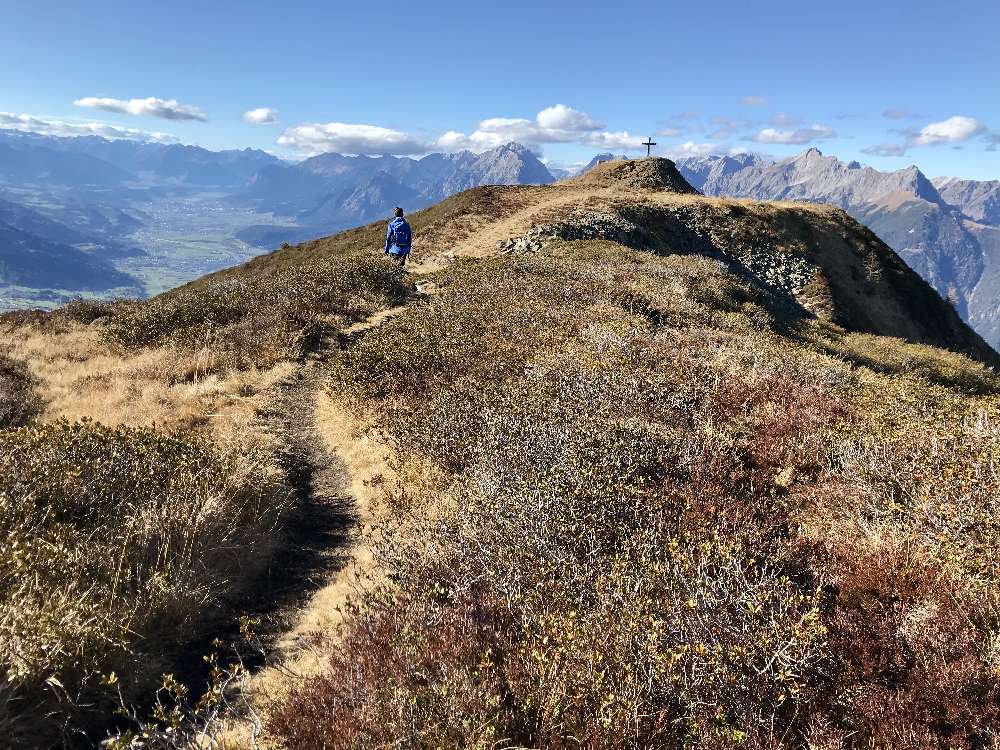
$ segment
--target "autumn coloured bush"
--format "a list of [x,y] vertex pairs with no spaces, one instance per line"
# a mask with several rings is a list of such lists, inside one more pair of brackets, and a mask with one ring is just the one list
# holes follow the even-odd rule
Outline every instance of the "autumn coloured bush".
[[128,700],[142,695],[158,680],[172,649],[193,633],[223,594],[233,594],[266,562],[275,523],[288,505],[279,487],[271,487],[244,456],[225,455],[198,440],[167,437],[150,430],[60,422],[0,431],[0,659],[6,700],[0,706],[0,722],[10,739],[20,737],[29,745],[48,746],[95,721],[105,722],[120,693]]
[[185,287],[142,302],[120,303],[114,306],[103,332],[109,341],[129,349],[173,342],[191,349],[209,351],[220,367],[243,367],[265,365],[300,355],[308,343],[340,323],[359,319],[401,299],[406,293],[402,269],[383,259],[364,255],[327,258],[321,261],[288,266],[266,272],[206,279],[195,286]]
[[864,748],[987,747],[997,733],[998,615],[994,566],[996,499],[1000,495],[997,375],[964,357],[896,340],[853,334],[795,311],[706,258],[646,255],[606,243],[558,243],[542,257],[515,257],[464,264],[438,275],[442,291],[356,341],[335,363],[329,391],[377,423],[404,480],[386,490],[371,546],[387,580],[355,601],[342,634],[319,636],[329,668],[302,684],[271,717],[271,727],[289,747],[563,747]]

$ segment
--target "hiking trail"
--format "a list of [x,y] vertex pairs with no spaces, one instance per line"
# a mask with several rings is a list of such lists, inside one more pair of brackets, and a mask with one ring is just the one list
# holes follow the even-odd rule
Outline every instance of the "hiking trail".
[[[343,620],[344,605],[375,572],[375,564],[362,538],[362,529],[369,524],[371,503],[379,480],[392,479],[395,474],[387,462],[386,447],[338,400],[323,388],[329,358],[352,345],[358,338],[404,312],[411,303],[437,293],[437,287],[419,279],[448,266],[456,257],[487,257],[498,253],[497,243],[528,230],[536,219],[565,209],[581,198],[577,191],[566,191],[479,228],[444,252],[419,253],[407,269],[417,280],[415,292],[402,304],[379,311],[323,339],[304,357],[294,372],[281,385],[271,415],[273,428],[284,444],[282,462],[297,501],[268,577],[271,604],[265,613],[271,620],[266,634],[267,654],[242,689],[252,704],[255,696],[284,695],[296,680],[323,670],[322,658],[310,646],[310,634],[334,632]],[[256,742],[251,717],[238,717],[222,730],[224,738]],[[617,191],[603,190],[609,197]]]

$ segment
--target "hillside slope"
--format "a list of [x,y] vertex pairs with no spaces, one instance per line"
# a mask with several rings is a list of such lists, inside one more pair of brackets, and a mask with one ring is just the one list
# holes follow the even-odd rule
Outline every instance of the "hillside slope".
[[996,182],[978,182],[941,178],[931,181],[915,166],[885,173],[853,162],[845,163],[814,148],[775,163],[752,155],[696,157],[680,160],[680,171],[706,194],[772,200],[795,199],[837,204],[874,231],[942,295],[951,297],[966,320],[995,347],[1000,342],[996,332],[1000,327],[995,299],[987,291],[996,287],[992,241],[968,221],[988,226],[996,222],[997,188]]
[[104,259],[62,243],[43,238],[20,230],[0,220],[0,286],[23,286],[82,291],[88,290],[103,291],[114,289],[125,289],[134,291],[140,288],[138,280],[117,270]]
[[[144,301],[73,305],[53,315],[0,315],[5,377],[37,405],[0,430],[0,532],[18,542],[0,547],[9,583],[0,600],[0,660],[16,678],[4,688],[0,727],[23,746],[50,747],[80,727],[100,737],[120,699],[141,716],[162,670],[189,681],[190,695],[168,679],[167,704],[144,730],[155,739],[243,748],[471,747],[774,748],[984,747],[1000,722],[996,559],[1000,400],[997,355],[887,246],[837,207],[702,197],[664,159],[603,163],[586,176],[551,185],[476,187],[411,216],[416,244],[406,274],[381,256],[382,222],[286,248]],[[264,639],[254,676],[210,655],[211,674],[191,669],[215,637],[232,638],[223,621],[239,616]],[[302,566],[302,548],[325,563]]]
[[[545,187],[520,186],[479,188],[451,197],[431,208],[413,214],[415,269],[427,271],[460,256],[482,257],[496,252],[496,242],[531,231],[539,238],[609,240],[656,254],[695,253],[723,259],[734,272],[750,277],[814,315],[853,330],[898,337],[960,351],[992,364],[1000,363],[995,352],[950,307],[880,239],[841,210],[825,205],[744,201],[700,196],[667,159],[604,162],[580,177]],[[258,274],[381,246],[383,226],[377,223],[259,257],[239,267],[206,277],[190,286],[197,287],[209,280]]]

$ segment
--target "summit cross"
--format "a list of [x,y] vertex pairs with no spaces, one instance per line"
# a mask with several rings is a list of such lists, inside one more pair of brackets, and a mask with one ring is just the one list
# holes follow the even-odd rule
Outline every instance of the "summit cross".
[[647,141],[640,144],[646,146],[647,150],[647,157],[651,156],[651,148],[658,144],[655,142],[653,142],[651,138],[647,138]]

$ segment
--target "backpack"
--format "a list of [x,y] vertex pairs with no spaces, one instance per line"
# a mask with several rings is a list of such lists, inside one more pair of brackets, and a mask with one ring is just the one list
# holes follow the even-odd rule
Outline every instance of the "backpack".
[[410,248],[412,238],[410,225],[405,221],[394,224],[393,233],[393,243],[402,249],[407,250]]

